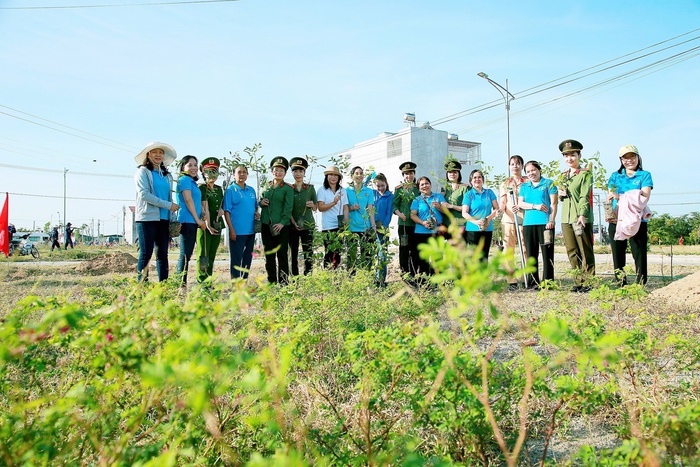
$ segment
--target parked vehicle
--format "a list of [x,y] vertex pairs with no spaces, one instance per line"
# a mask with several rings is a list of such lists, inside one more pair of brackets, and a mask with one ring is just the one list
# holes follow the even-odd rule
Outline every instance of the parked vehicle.
[[20,237],[22,239],[14,239],[10,242],[9,249],[9,255],[11,256],[17,253],[21,256],[30,255],[34,258],[38,259],[40,255],[38,250],[33,243],[26,239],[30,235],[27,234]]

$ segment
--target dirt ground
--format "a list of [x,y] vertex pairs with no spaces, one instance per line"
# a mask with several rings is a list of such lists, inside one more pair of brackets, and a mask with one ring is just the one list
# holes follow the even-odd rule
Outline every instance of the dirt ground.
[[83,262],[73,268],[78,272],[93,275],[101,275],[111,273],[127,273],[136,271],[137,258],[128,253],[114,251]]
[[[650,294],[653,299],[672,303],[693,309],[700,309],[700,271],[690,274],[679,280],[674,281],[667,285],[656,289]],[[137,260],[135,256],[124,252],[114,251],[84,262],[72,267],[76,272],[96,276],[112,273],[135,273]],[[388,266],[388,273],[387,282],[400,281],[401,274],[396,257]],[[215,265],[215,273],[226,278],[228,271],[227,261],[220,255]],[[250,276],[254,277],[265,274],[263,261],[255,258]],[[597,265],[598,274],[605,274],[612,273],[610,265],[604,263]],[[567,268],[567,264],[556,264],[556,270],[564,272]],[[155,271],[155,264],[152,260],[149,268]],[[654,274],[653,266],[650,264],[650,274]],[[190,270],[195,267],[193,260],[190,265]],[[171,268],[175,265],[171,262]]]
[[662,288],[656,290],[651,293],[651,297],[660,301],[667,302],[671,302],[677,305],[687,307],[690,309],[700,310],[700,271],[673,282]]

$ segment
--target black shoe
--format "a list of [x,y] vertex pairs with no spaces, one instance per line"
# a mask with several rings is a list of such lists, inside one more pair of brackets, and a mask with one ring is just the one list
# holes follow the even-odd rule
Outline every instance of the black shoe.
[[573,286],[570,290],[570,292],[575,293],[581,292],[582,286]]
[[510,283],[508,287],[508,291],[511,292],[517,291],[519,290],[519,286],[518,283]]
[[589,293],[592,289],[592,287],[590,286],[580,286],[578,292],[581,293]]
[[528,290],[533,291],[540,291],[540,286],[537,284],[535,284],[528,287]]

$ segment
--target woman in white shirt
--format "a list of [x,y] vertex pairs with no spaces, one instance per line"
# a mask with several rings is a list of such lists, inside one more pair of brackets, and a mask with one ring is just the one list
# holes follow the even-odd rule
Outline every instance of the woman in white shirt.
[[329,267],[333,270],[340,266],[341,260],[342,241],[338,235],[340,228],[346,226],[348,222],[349,214],[348,199],[345,190],[339,185],[342,179],[342,175],[336,166],[330,166],[324,173],[324,178],[323,187],[320,187],[317,192],[317,199],[318,209],[321,214],[322,223],[321,230],[324,241],[325,250],[324,261],[324,267]]

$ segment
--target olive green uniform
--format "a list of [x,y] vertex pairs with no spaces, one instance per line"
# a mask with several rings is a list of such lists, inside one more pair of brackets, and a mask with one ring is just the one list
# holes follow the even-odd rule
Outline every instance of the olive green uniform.
[[[398,223],[399,227],[398,232],[400,241],[399,250],[399,260],[401,272],[404,274],[408,273],[414,275],[416,271],[415,268],[418,262],[417,242],[415,236],[415,223],[411,218],[411,204],[413,200],[420,196],[420,191],[415,183],[405,183],[396,187],[394,191],[394,197],[392,205],[393,213],[398,216],[398,212],[403,213],[406,217],[405,221],[398,217]],[[407,242],[401,240],[402,236],[406,236]]]
[[298,261],[299,243],[301,242],[304,260],[304,274],[307,275],[311,272],[313,264],[313,238],[315,227],[315,222],[312,209],[306,206],[307,201],[312,201],[317,205],[317,200],[316,191],[313,185],[304,183],[299,189],[293,184],[294,200],[292,212],[292,218],[296,224],[302,230],[290,225],[289,243],[291,251],[291,275],[299,275]]
[[[577,286],[581,286],[586,278],[595,275],[595,260],[593,248],[593,213],[590,200],[592,189],[592,177],[590,172],[584,169],[580,169],[571,177],[567,171],[565,186],[567,191],[567,197],[560,198],[562,230],[568,257],[572,268],[580,270],[583,274],[574,281]],[[586,218],[586,224],[583,234],[579,236],[575,234],[574,227],[580,215]]]
[[[223,200],[223,190],[221,186],[215,185],[211,189],[205,184],[200,184],[199,188],[202,195],[202,201],[208,203],[208,213],[209,225],[216,229],[219,233],[215,235],[206,230],[197,229],[197,281],[200,283],[213,274],[213,267],[215,258],[221,239],[221,232],[225,223],[217,218],[219,209],[221,208]],[[200,259],[204,256],[208,257],[208,264],[204,266],[200,264]]]

